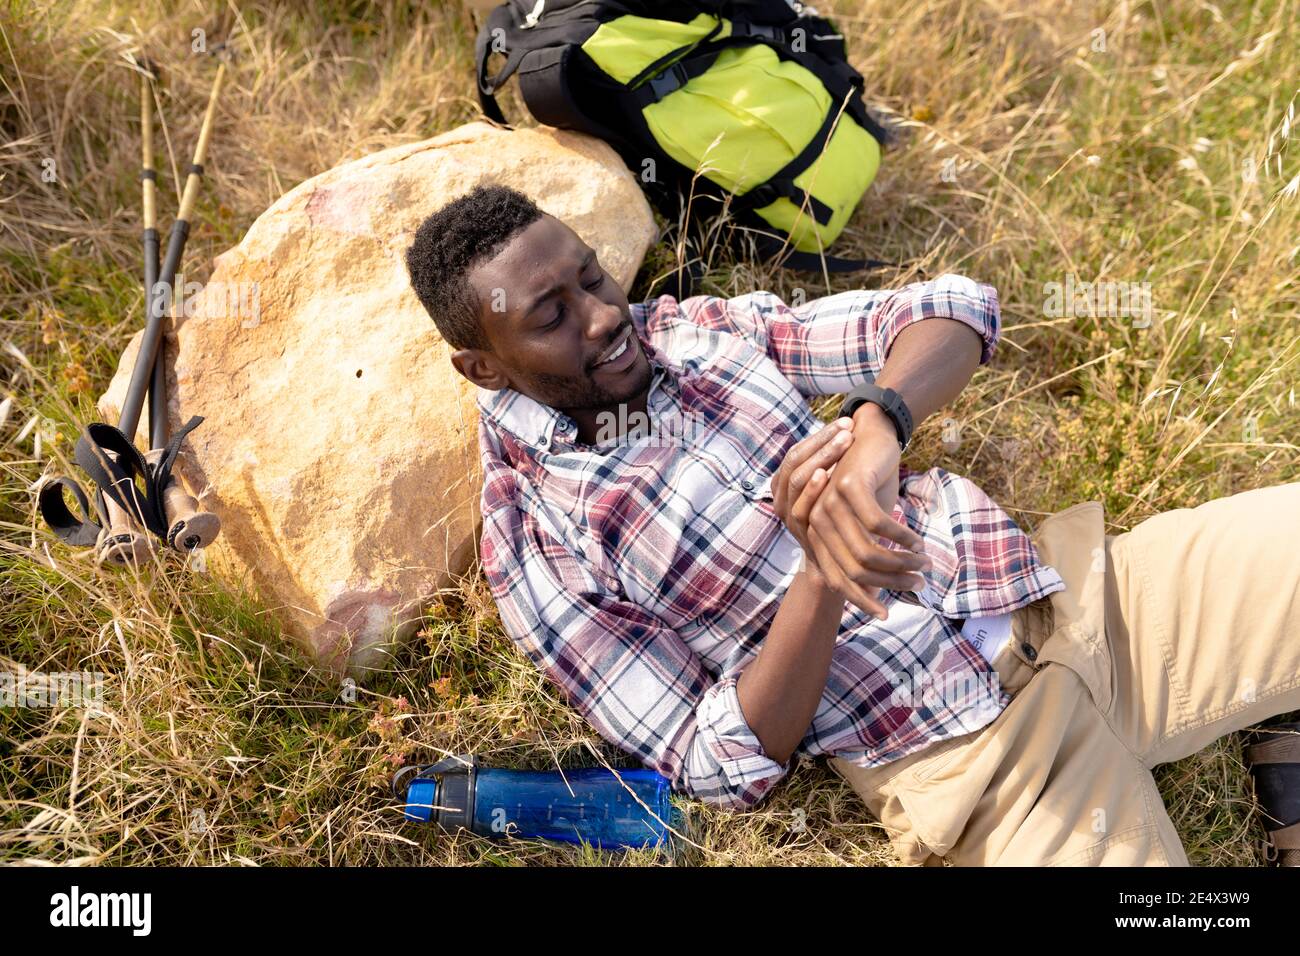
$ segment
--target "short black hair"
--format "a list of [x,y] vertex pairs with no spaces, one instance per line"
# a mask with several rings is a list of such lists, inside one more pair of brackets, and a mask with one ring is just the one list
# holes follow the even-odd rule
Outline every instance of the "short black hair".
[[440,334],[455,349],[491,350],[480,317],[480,302],[468,280],[469,271],[480,262],[489,260],[518,232],[539,219],[544,212],[524,194],[508,186],[494,184],[478,186],[429,215],[421,224],[404,256],[413,290],[432,318]]

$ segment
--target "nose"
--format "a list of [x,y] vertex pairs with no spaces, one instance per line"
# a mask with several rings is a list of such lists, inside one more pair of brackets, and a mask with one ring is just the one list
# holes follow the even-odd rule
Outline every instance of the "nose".
[[625,324],[625,317],[622,310],[617,305],[604,302],[592,295],[588,321],[588,336],[599,350],[612,343]]

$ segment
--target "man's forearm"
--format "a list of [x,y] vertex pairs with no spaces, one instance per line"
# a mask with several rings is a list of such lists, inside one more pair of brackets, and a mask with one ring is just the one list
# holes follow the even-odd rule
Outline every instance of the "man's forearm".
[[811,723],[823,693],[845,603],[843,597],[828,588],[818,574],[802,569],[788,588],[756,657],[746,666],[737,683],[737,695],[745,718],[770,758],[783,764],[799,745]]
[[[825,686],[845,599],[827,585],[819,573],[802,570],[791,584],[754,660],[746,667],[737,683],[737,694],[746,720],[770,758],[783,764],[796,749],[811,723]],[[979,362],[983,344],[978,333],[961,321],[935,318],[911,324],[896,335],[876,384],[897,391],[907,404],[916,424],[955,398],[967,384]],[[878,406],[867,402],[854,413],[855,424],[864,423],[872,427],[894,428]]]
[[[978,333],[968,325],[953,319],[935,318],[913,323],[902,330],[893,341],[881,372],[875,381],[878,386],[891,388],[901,395],[917,424],[958,396],[978,366],[983,344]],[[882,414],[881,409],[872,403],[864,403],[853,416],[857,423],[863,412],[871,409]]]

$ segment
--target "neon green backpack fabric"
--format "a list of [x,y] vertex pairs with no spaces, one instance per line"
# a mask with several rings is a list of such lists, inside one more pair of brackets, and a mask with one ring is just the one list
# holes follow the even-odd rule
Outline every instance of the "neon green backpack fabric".
[[[864,260],[841,260],[824,254],[840,235],[876,175],[886,134],[862,104],[862,78],[847,62],[843,40],[828,20],[800,12],[783,0],[760,3],[634,3],[603,0],[533,3],[522,0],[497,7],[479,32],[479,91],[485,114],[504,123],[493,94],[516,71],[526,106],[541,123],[591,132],[615,146],[665,216],[677,216],[688,196],[712,198],[724,204],[736,221],[754,232],[761,253],[788,256],[787,264],[809,268],[813,260],[859,268]],[[504,52],[508,64],[494,77],[485,73],[489,53]]]

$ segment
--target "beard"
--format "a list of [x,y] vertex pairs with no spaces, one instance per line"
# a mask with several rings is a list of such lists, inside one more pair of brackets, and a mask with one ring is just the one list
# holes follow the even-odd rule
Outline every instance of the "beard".
[[584,377],[576,380],[569,377],[541,374],[529,377],[530,392],[541,402],[555,409],[601,411],[625,402],[645,390],[651,379],[651,371],[648,361],[642,361],[639,356],[637,371],[630,371],[612,388],[604,385],[596,379],[594,371],[587,370]]

